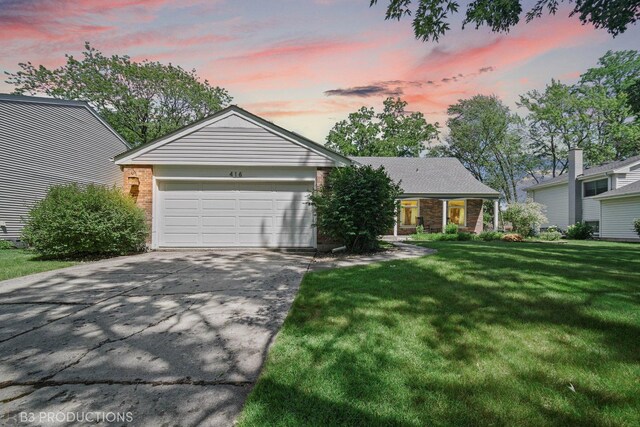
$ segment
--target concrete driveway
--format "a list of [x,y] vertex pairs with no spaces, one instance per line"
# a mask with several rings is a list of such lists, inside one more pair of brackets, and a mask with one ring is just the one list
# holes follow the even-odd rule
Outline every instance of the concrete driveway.
[[195,252],[157,252],[121,258],[0,282],[0,425],[63,425],[75,419],[106,420],[104,424],[155,426],[170,425],[228,425],[233,422],[257,377],[269,347],[285,317],[311,259],[311,254],[229,251]]

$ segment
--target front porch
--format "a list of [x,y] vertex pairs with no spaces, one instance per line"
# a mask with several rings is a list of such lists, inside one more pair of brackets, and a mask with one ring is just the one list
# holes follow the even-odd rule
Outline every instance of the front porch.
[[[407,197],[398,201],[400,206],[396,223],[393,232],[393,236],[399,236],[415,234],[417,226],[423,226],[426,233],[439,233],[444,232],[446,225],[450,223],[457,224],[459,231],[477,234],[483,231],[483,200],[492,200],[494,204],[494,212],[499,212],[497,198],[488,199],[461,197],[457,198],[415,197]],[[493,223],[493,229],[498,230],[498,216],[494,214]]]

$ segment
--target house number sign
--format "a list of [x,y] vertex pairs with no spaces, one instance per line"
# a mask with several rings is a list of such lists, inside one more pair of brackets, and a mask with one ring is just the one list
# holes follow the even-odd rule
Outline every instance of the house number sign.
[[240,178],[244,175],[242,175],[242,171],[231,171],[229,174],[230,177],[236,178]]

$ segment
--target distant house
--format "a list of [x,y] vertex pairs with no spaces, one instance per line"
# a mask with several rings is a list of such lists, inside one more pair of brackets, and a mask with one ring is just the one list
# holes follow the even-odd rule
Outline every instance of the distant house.
[[128,144],[84,102],[58,100],[54,99],[0,94],[0,195],[0,239],[19,241],[24,217],[32,205],[46,194],[48,188],[55,184],[69,183],[117,185],[122,184],[122,171],[111,160],[115,155],[129,148]]
[[570,225],[580,221],[585,221],[594,227],[597,236],[604,239],[636,241],[640,239],[633,228],[633,220],[640,217],[640,155],[621,161],[611,162],[584,170],[582,149],[570,150],[568,173],[541,182],[526,189],[529,197],[547,207],[548,223],[542,225],[543,229],[554,224],[564,230]]

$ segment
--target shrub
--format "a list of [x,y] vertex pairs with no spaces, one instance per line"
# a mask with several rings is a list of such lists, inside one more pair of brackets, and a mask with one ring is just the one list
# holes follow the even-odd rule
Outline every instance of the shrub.
[[15,247],[13,243],[11,241],[5,240],[0,239],[0,250],[2,250],[11,249]]
[[420,225],[416,226],[416,234],[424,234],[424,227],[423,225]]
[[512,203],[508,205],[502,217],[507,221],[511,222],[515,231],[522,236],[531,236],[539,228],[541,224],[547,222],[547,219],[544,213],[544,206],[538,203],[529,200],[524,203]]
[[504,241],[511,242],[522,242],[524,241],[524,237],[522,235],[513,233],[509,233],[502,236],[502,240]]
[[640,235],[640,218],[634,220],[634,228],[639,237]]
[[396,220],[397,206],[396,201],[402,192],[398,184],[394,183],[383,168],[375,169],[369,166],[350,166],[333,169],[328,176],[325,185],[310,196],[310,203],[316,208],[318,220],[317,225],[320,232],[343,243],[350,252],[363,252],[373,250],[378,247],[378,237],[393,228]]
[[568,227],[567,232],[567,238],[577,240],[584,240],[592,238],[593,234],[593,229],[590,225],[585,222],[579,222]]
[[503,237],[504,233],[496,231],[485,231],[480,233],[477,237],[479,240],[490,241],[501,240],[502,236]]
[[562,233],[561,233],[557,231],[544,231],[546,232],[541,232],[539,236],[538,235],[539,239],[547,241],[554,241],[559,240],[563,237]]
[[143,250],[147,231],[144,212],[136,206],[133,200],[116,188],[109,188],[96,185],[80,186],[75,184],[51,186],[45,198],[37,203],[30,211],[23,232],[23,239],[43,256],[49,258],[77,258],[119,255]]
[[457,234],[458,232],[458,225],[453,223],[448,223],[445,227],[445,234]]
[[473,235],[470,233],[465,232],[461,232],[457,234],[457,240],[462,241],[468,241],[473,239]]

